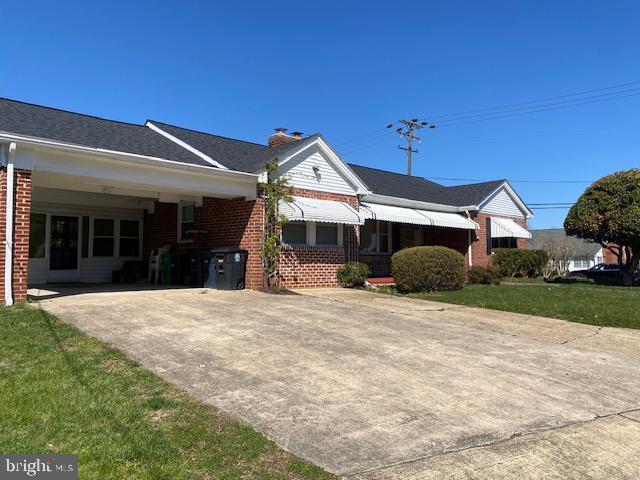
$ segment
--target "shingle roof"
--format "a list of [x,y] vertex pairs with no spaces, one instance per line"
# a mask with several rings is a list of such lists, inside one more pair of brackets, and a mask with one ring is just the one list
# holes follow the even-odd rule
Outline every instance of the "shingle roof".
[[[179,162],[216,168],[207,161],[144,125],[121,122],[7,99],[0,97],[0,132],[4,132],[96,148],[155,157]],[[351,168],[370,189],[376,194],[432,203],[456,206],[477,205],[502,184],[504,180],[449,187],[444,186],[420,177],[414,177],[373,168],[350,164]],[[155,121],[148,121],[228,168],[233,170],[254,173],[260,172],[268,161],[315,140],[322,135],[314,134],[300,140],[274,147],[210,134]]]
[[213,167],[211,164],[143,125],[120,122],[87,115],[0,98],[0,131],[15,134],[62,142],[77,145],[155,157],[190,164]]
[[297,141],[273,147],[260,144],[229,138],[188,129],[153,120],[147,121],[196,149],[228,168],[234,170],[252,173],[261,171],[270,160],[319,137],[318,133]]
[[569,239],[570,244],[573,250],[573,256],[570,258],[585,257],[593,258],[600,250],[602,245],[572,236],[567,236],[563,228],[558,228],[556,229],[548,229],[530,230],[532,238],[527,241],[529,248],[544,248],[547,241],[552,240],[556,240],[565,238]]
[[375,194],[446,205],[459,206],[477,205],[484,200],[506,180],[501,180],[449,187],[418,177],[381,170],[373,168],[350,164],[350,166],[354,171],[372,191]]

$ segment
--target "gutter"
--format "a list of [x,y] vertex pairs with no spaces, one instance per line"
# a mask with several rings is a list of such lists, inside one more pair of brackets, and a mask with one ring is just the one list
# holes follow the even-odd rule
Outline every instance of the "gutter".
[[208,174],[213,176],[232,177],[239,179],[253,180],[257,182],[258,174],[226,170],[209,166],[188,164],[156,157],[98,148],[65,143],[7,133],[0,133],[0,140],[4,140],[10,142],[18,142],[22,144],[37,146],[60,150],[112,158],[116,158],[130,161],[134,160],[138,163],[168,168],[179,168],[185,170],[190,170]]
[[11,142],[9,146],[6,161],[6,190],[5,245],[5,270],[4,274],[5,300],[5,305],[9,306],[13,305],[12,284],[13,262],[13,250],[14,198],[14,160],[16,148],[16,142]]

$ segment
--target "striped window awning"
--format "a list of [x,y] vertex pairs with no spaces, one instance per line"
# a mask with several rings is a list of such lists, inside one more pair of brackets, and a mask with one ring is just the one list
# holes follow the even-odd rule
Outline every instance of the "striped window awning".
[[525,238],[529,239],[532,238],[532,234],[514,221],[509,219],[491,217],[490,221],[491,225],[491,238]]
[[374,219],[398,223],[455,228],[469,230],[474,230],[479,227],[475,222],[460,215],[454,213],[436,212],[426,210],[362,202],[362,206],[363,214],[365,219]]
[[364,221],[358,211],[346,202],[342,202],[326,200],[322,200],[296,196],[291,203],[283,202],[280,203],[279,208],[281,214],[290,221],[306,221],[322,223],[333,223],[357,225],[362,225]]

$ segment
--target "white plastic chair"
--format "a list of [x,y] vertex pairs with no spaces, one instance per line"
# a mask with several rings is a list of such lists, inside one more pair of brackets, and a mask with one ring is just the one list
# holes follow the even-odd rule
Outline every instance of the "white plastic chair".
[[162,262],[162,257],[170,252],[170,246],[166,245],[157,250],[153,250],[150,255],[149,260],[148,283],[151,283],[152,274],[155,274],[155,283],[157,286],[161,274]]

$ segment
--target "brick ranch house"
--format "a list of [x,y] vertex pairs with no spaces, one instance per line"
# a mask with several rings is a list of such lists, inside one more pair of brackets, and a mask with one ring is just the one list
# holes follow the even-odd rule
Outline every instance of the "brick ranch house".
[[289,221],[282,229],[283,251],[280,267],[283,284],[290,287],[336,286],[335,270],[347,260],[367,262],[374,276],[389,275],[391,253],[412,245],[445,245],[464,253],[467,265],[487,265],[494,247],[524,248],[527,237],[526,222],[531,212],[506,180],[452,187],[445,187],[423,179],[346,163],[319,133],[307,137],[278,128],[264,145],[189,130],[149,119],[145,124],[131,124],[0,98],[0,272],[0,282],[5,304],[26,299],[27,285],[68,282],[81,283],[109,282],[126,260],[143,260],[157,248],[170,244],[175,251],[232,246],[248,250],[246,287],[262,289],[264,280],[260,254],[263,231],[264,209],[261,187],[265,180],[264,166],[271,160],[278,157],[281,175],[286,175],[294,191],[293,203],[280,206]]

